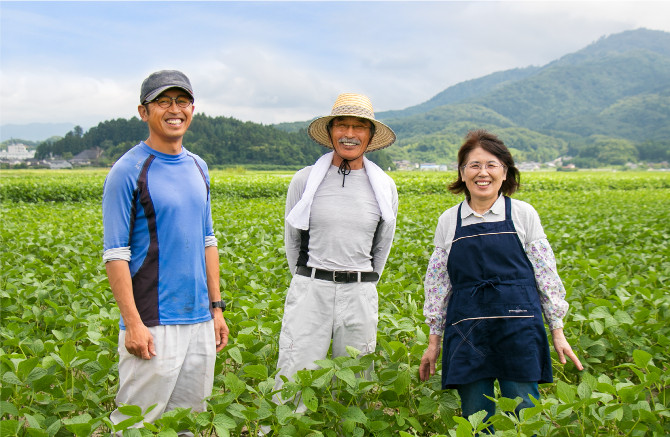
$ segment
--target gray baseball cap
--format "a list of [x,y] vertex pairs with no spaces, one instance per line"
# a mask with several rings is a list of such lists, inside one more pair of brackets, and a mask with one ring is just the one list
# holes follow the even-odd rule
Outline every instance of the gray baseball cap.
[[192,87],[188,78],[184,73],[176,70],[162,70],[153,73],[144,80],[141,87],[140,104],[144,104],[153,100],[164,91],[171,88],[179,88],[185,91],[194,99]]

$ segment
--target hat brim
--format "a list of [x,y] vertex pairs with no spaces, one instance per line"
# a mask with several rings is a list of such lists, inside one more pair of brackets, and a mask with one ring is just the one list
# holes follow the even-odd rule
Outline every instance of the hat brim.
[[314,141],[328,148],[333,149],[334,147],[330,136],[327,127],[331,120],[338,117],[345,117],[349,116],[366,119],[373,123],[375,127],[375,132],[365,152],[369,152],[385,148],[393,144],[396,140],[396,136],[392,129],[383,123],[374,119],[357,115],[350,115],[342,114],[335,116],[331,115],[318,118],[311,122],[308,128],[308,134]]
[[193,99],[194,99],[192,92],[185,88],[177,85],[169,85],[161,87],[154,90],[146,96],[145,100],[142,104],[150,102],[157,98],[160,94],[169,89],[175,88],[180,89],[184,91]]

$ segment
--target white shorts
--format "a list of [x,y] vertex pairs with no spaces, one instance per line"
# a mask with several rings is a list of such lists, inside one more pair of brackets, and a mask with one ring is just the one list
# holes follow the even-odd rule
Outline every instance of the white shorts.
[[[117,406],[128,404],[140,406],[143,411],[152,405],[157,404],[145,417],[144,421],[153,422],[165,412],[179,407],[190,408],[197,412],[204,411],[206,407],[205,399],[212,394],[216,349],[214,327],[215,322],[211,321],[187,325],[161,325],[148,328],[153,336],[156,355],[149,360],[144,360],[129,353],[125,347],[125,330],[119,330],[119,388],[116,398]],[[127,418],[116,409],[110,416],[111,421],[116,424]],[[134,426],[141,427],[142,421]]]

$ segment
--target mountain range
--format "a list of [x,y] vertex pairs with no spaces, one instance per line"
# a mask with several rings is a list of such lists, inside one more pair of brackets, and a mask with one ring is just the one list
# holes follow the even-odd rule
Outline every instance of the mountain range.
[[668,143],[670,136],[670,33],[641,29],[604,37],[579,51],[565,56],[542,67],[530,67],[499,72],[452,86],[426,102],[400,111],[379,112],[378,117],[395,129],[399,139],[397,146],[387,150],[394,159],[426,160],[435,162],[452,161],[466,131],[482,127],[496,132],[510,146],[520,151],[525,159],[545,161],[567,153],[575,154],[594,142],[606,143],[608,138],[618,144],[625,142],[635,145],[651,141]]
[[[564,56],[543,66],[533,66],[498,72],[451,86],[425,102],[402,110],[380,112],[375,115],[394,129],[399,139],[393,147],[371,154],[370,158],[387,164],[394,160],[448,164],[455,161],[458,148],[468,130],[484,128],[496,133],[512,150],[516,160],[545,162],[562,157],[580,167],[596,167],[604,165],[620,165],[630,162],[670,162],[670,33],[645,29],[638,29],[603,37],[581,50]],[[197,114],[185,140],[193,151],[206,157],[211,165],[259,164],[284,165],[289,162],[299,165],[309,164],[324,150],[311,142],[304,131],[310,121],[264,125],[222,117],[213,117]],[[62,140],[43,142],[38,148],[38,156],[73,155],[95,146],[103,150],[103,156],[110,163],[145,135],[146,125],[134,117],[103,122],[83,134],[80,127],[68,133]]]
[[[513,149],[518,160],[548,161],[567,154],[597,158],[599,153],[593,153],[592,145],[619,149],[620,159],[636,161],[647,156],[638,146],[653,143],[654,148],[670,152],[670,33],[645,29],[638,29],[603,37],[581,50],[564,56],[541,67],[534,66],[498,72],[451,86],[425,102],[402,110],[380,112],[375,115],[393,128],[398,137],[397,144],[385,150],[394,160],[406,159],[415,162],[452,162],[468,130],[482,128],[491,130]],[[291,131],[305,127],[309,122],[279,124],[279,128]],[[651,159],[666,159],[668,153],[656,153]]]

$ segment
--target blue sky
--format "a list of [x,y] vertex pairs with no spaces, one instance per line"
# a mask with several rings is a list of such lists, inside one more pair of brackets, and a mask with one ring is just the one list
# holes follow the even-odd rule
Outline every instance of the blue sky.
[[573,1],[551,2],[474,1],[384,2],[379,1],[297,2],[227,2],[217,1],[195,2],[62,2],[0,1],[0,124],[55,123],[70,122],[88,128],[103,120],[136,115],[141,80],[153,71],[166,68],[182,69],[190,78],[196,94],[196,111],[213,116],[225,116],[262,123],[305,120],[328,113],[339,92],[359,92],[369,95],[377,111],[406,108],[424,102],[451,85],[501,70],[543,64],[582,48],[602,36],[642,27],[670,32],[670,1]]

